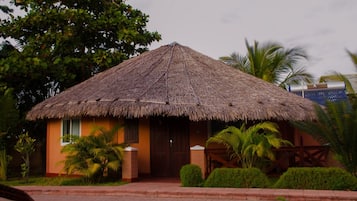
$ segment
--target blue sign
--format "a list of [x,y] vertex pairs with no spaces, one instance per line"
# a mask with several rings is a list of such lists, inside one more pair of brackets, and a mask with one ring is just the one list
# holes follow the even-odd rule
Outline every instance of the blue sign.
[[348,98],[344,89],[330,89],[327,88],[323,89],[304,90],[294,91],[290,91],[295,94],[311,100],[321,105],[325,105],[326,103],[326,101],[335,102],[348,100]]

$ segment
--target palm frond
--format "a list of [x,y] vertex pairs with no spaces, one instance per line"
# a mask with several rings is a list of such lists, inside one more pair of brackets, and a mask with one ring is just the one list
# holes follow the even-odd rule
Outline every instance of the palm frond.
[[107,164],[106,167],[114,171],[118,171],[120,169],[121,165],[121,161],[117,160],[113,161],[112,161]]
[[295,47],[290,49],[286,49],[278,43],[274,42],[269,42],[261,44],[255,40],[251,46],[245,38],[245,44],[247,51],[246,55],[242,56],[236,53],[231,54],[231,56],[219,58],[229,65],[230,65],[245,72],[269,82],[274,83],[284,88],[286,84],[292,84],[297,83],[306,82],[310,83],[313,79],[312,75],[308,73],[302,68],[298,68],[298,64],[303,60],[307,60],[308,58],[307,54],[303,49],[299,47]]
[[346,168],[349,171],[353,174],[357,174],[357,152],[355,148],[357,145],[357,131],[356,126],[357,120],[357,108],[354,108],[349,102],[345,101],[339,102],[328,102],[325,109],[316,106],[316,113],[319,121],[311,122],[297,122],[293,123],[297,128],[310,134],[315,138],[324,143],[328,143],[332,151],[336,154],[337,158]]
[[85,171],[87,177],[90,178],[91,178],[99,172],[101,171],[102,166],[98,163],[91,163]]
[[337,81],[341,81],[345,83],[346,89],[346,91],[350,94],[356,94],[356,93],[353,88],[351,83],[347,77],[340,73],[336,72],[335,72],[331,75],[325,76],[321,76],[319,82]]
[[296,84],[300,84],[304,82],[306,83],[310,83],[313,81],[313,77],[312,74],[308,73],[304,68],[292,69],[291,67],[291,69],[287,74],[285,77],[280,76],[279,78],[280,82],[279,86],[284,87],[287,85]]
[[256,165],[260,158],[267,158],[274,161],[275,157],[271,149],[273,147],[279,147],[283,144],[292,144],[278,137],[279,131],[277,124],[270,122],[261,122],[246,128],[244,123],[238,128],[231,126],[221,131],[207,140],[207,144],[214,142],[217,143],[223,144],[229,149],[233,150],[241,163],[243,167],[252,167]]
[[357,70],[357,54],[354,54],[348,50],[346,50],[351,59],[354,64]]
[[115,171],[119,169],[123,158],[124,146],[119,144],[114,144],[113,141],[114,136],[118,133],[119,126],[115,126],[112,130],[107,130],[102,127],[95,127],[89,135],[80,138],[73,143],[67,145],[62,148],[61,152],[67,154],[64,163],[64,170],[69,174],[76,172],[78,172],[88,177],[88,179],[94,179],[94,177],[99,177],[104,175],[104,170],[108,168]]

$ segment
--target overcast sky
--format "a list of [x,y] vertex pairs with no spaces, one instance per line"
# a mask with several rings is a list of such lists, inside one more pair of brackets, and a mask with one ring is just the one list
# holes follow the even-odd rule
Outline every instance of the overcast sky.
[[304,48],[310,57],[306,69],[316,77],[336,71],[345,74],[357,73],[345,49],[357,53],[357,0],[228,0],[215,1],[210,0],[126,0],[127,3],[149,15],[148,31],[158,31],[162,36],[162,41],[153,43],[150,50],[175,41],[198,51],[215,59],[235,52],[246,54],[245,39],[252,45],[255,40],[261,43],[269,41],[279,42],[285,47],[292,47],[299,46]]
[[[311,57],[305,68],[317,78],[322,75],[330,74],[334,71],[345,74],[353,74],[357,72],[345,49],[357,54],[357,0],[222,0],[218,1],[208,0],[126,0],[127,3],[149,15],[149,20],[147,28],[150,31],[158,31],[162,36],[162,40],[151,45],[150,50],[173,42],[177,42],[218,60],[219,56],[227,56],[234,52],[246,54],[245,39],[252,45],[255,40],[261,43],[270,41],[277,42],[288,48],[299,46],[304,48]],[[1,5],[10,0],[0,0]]]

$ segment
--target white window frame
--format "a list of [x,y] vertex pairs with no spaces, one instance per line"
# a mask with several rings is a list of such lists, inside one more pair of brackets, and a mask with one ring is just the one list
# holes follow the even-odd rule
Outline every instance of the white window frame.
[[[79,123],[78,128],[79,126],[78,137],[82,136],[81,135],[81,120],[77,118],[77,119],[62,119],[61,122],[61,138],[60,142],[61,140],[61,145],[64,146],[73,142],[71,140],[68,142],[64,142],[63,139],[64,135],[68,134],[66,132],[65,134],[63,128],[64,124],[64,121],[68,121],[69,120],[70,122],[70,129],[68,129],[72,131],[73,127],[73,120],[78,120]],[[71,134],[73,133],[68,133]]]

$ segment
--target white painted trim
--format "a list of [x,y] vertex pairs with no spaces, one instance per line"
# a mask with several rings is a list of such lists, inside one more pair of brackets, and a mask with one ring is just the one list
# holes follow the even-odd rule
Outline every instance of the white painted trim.
[[129,152],[133,151],[137,151],[138,149],[134,147],[128,146],[129,147],[125,147],[124,150],[125,151]]
[[196,151],[201,150],[199,151],[204,150],[205,150],[205,147],[198,145],[194,145],[196,146],[190,147],[190,150]]

